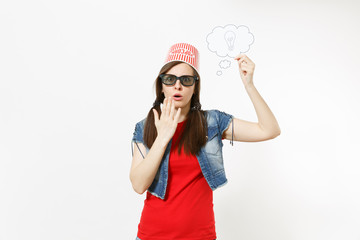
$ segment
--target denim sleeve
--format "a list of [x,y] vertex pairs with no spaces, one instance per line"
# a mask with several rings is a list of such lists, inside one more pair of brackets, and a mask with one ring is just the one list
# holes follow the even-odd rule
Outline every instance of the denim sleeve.
[[142,129],[140,125],[140,123],[137,123],[135,126],[135,131],[134,129],[132,141],[140,142],[143,143],[143,136]]
[[228,127],[229,127],[230,123],[232,123],[232,138],[230,142],[231,145],[233,145],[233,137],[234,133],[233,122],[233,115],[223,112],[224,111],[215,110],[217,114],[217,119],[219,127],[221,134],[221,136]]
[[135,126],[135,129],[133,133],[133,137],[131,143],[132,155],[133,157],[133,143],[132,145],[133,141],[135,143],[143,158],[144,158],[144,156],[140,149],[138,145],[138,142],[143,143],[144,143],[143,138],[143,134],[142,129],[139,124],[141,123],[137,123]]
[[230,114],[226,113],[222,111],[216,110],[217,114],[217,119],[221,133],[222,134],[228,128],[230,123],[233,118],[234,117]]

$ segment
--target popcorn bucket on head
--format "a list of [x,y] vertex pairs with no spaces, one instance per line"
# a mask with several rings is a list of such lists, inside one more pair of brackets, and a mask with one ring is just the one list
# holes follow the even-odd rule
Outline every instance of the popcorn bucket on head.
[[164,63],[163,66],[170,62],[177,61],[185,62],[193,67],[199,76],[199,53],[197,49],[192,45],[187,43],[177,43],[173,45],[172,45],[169,50]]

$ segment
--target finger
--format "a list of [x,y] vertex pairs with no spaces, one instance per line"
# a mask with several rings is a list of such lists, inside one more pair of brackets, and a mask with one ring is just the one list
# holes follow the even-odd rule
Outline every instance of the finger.
[[171,102],[172,100],[170,96],[167,101],[167,103],[165,112],[166,116],[169,116],[171,108]]
[[246,64],[251,65],[253,64],[253,62],[249,57],[245,56],[245,58],[243,60]]
[[173,98],[171,101],[171,103],[170,118],[173,119],[174,119],[175,111],[175,102]]
[[240,62],[246,62],[247,63],[251,61],[245,54],[241,55],[243,54],[240,55],[234,59],[239,61],[238,62],[242,63]]
[[181,108],[178,108],[174,119],[174,120],[177,124],[179,121],[181,110]]
[[154,117],[154,118],[155,123],[156,125],[159,120],[159,115],[156,109],[153,109]]
[[241,64],[241,69],[244,70],[249,70],[250,66],[248,65],[250,64],[245,63]]
[[162,113],[160,117],[165,116],[166,107],[167,105],[167,100],[168,102],[167,98],[165,98],[162,105],[162,110],[161,108],[162,112]]
[[244,58],[246,55],[243,53],[242,53],[238,55],[234,58],[237,59]]
[[243,58],[243,56],[239,55],[234,58],[235,60],[239,60]]
[[243,58],[239,58],[238,60],[238,64],[241,65],[243,65],[241,64],[247,61]]

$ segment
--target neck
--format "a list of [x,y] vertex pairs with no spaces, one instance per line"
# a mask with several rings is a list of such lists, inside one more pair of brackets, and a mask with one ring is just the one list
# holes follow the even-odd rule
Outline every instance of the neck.
[[180,112],[179,122],[185,121],[187,118],[188,114],[190,110],[190,104],[189,104],[183,108],[181,108],[181,114]]

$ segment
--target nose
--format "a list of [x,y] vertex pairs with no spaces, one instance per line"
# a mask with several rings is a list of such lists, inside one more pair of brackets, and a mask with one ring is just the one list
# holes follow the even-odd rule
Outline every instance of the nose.
[[177,79],[177,82],[176,80],[174,87],[175,85],[175,89],[181,89],[182,85],[179,79]]

